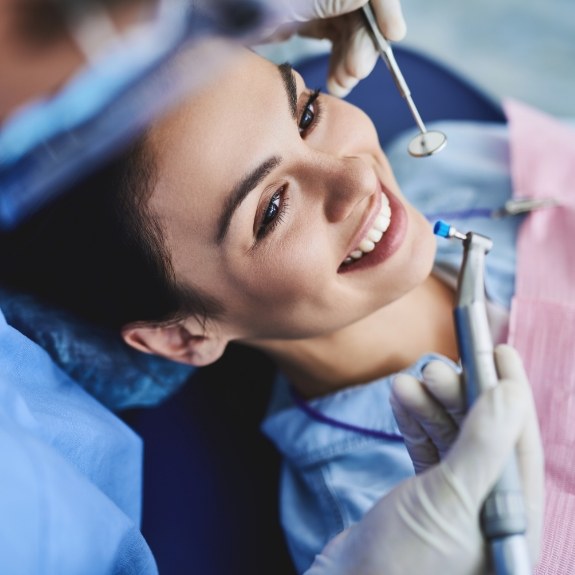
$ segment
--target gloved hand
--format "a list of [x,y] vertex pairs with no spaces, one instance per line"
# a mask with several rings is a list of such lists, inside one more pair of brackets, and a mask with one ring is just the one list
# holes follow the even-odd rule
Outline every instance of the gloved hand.
[[515,447],[528,511],[528,543],[534,559],[538,554],[541,530],[543,503],[543,459],[537,419],[528,382],[519,355],[510,346],[499,346],[494,352],[501,384],[482,395],[469,411],[454,442],[463,403],[458,377],[436,364],[430,364],[421,383],[408,376],[398,376],[393,394],[395,407],[399,406],[398,423],[408,432],[410,453],[417,452],[419,475],[403,482],[379,501],[361,521],[332,540],[305,575],[407,575],[423,573],[448,573],[452,575],[479,575],[487,572],[486,551],[478,520],[482,503]]
[[[321,39],[330,39],[333,45],[328,75],[327,87],[332,94],[343,97],[362,79],[372,71],[378,58],[378,53],[369,34],[360,9],[369,0],[283,0],[281,7],[282,18],[292,23],[281,28],[279,33],[270,37],[285,39],[296,32],[302,36]],[[370,0],[380,28],[386,38],[392,41],[400,40],[405,36],[406,28],[399,0]]]
[[413,463],[416,474],[423,472],[429,467],[440,462],[456,438],[466,411],[465,397],[462,382],[458,374],[444,363],[439,361],[432,361],[423,369],[423,379],[420,383],[416,378],[403,374],[396,376],[390,400],[396,420],[403,436],[408,451]]

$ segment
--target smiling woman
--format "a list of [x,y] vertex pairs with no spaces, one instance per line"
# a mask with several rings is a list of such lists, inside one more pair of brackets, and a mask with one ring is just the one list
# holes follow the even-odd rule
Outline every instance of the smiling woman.
[[[433,262],[434,246],[427,221],[402,198],[370,119],[358,109],[338,99],[308,90],[300,76],[285,66],[277,67],[246,50],[241,62],[215,85],[182,104],[147,134],[146,148],[154,160],[156,176],[147,209],[160,227],[177,285],[198,287],[221,305],[222,314],[203,325],[188,317],[179,327],[190,336],[185,346],[188,360],[202,364],[218,358],[229,340],[242,340],[267,350],[281,341],[282,357],[288,348],[301,346],[306,339],[314,349],[326,339],[347,338],[346,331],[355,332],[362,326],[372,333],[385,324],[389,305],[396,315],[406,296],[426,283]],[[169,354],[166,340],[177,342],[170,330],[150,330],[140,324],[124,327],[126,341],[141,349]],[[363,374],[356,374],[356,381],[363,381]],[[331,376],[329,386],[338,385]],[[418,304],[418,296],[409,306]]]
[[[135,146],[12,235],[3,237],[0,262],[3,282],[114,330],[133,348],[199,367],[216,361],[231,341],[260,349],[271,357],[302,397],[329,396],[340,389],[367,383],[407,368],[434,354],[456,359],[455,341],[451,323],[451,289],[431,273],[436,247],[427,220],[403,197],[368,115],[350,104],[307,87],[299,74],[286,65],[277,66],[244,49],[233,67],[154,124]],[[284,521],[298,567],[304,568],[332,534],[348,524],[347,519],[320,526],[332,502],[314,493],[313,518],[308,518],[309,534],[299,529],[309,496],[317,489],[318,478],[296,470],[285,480]],[[387,402],[389,382],[380,387],[383,423],[376,441],[376,467],[387,470],[373,494],[381,495],[413,471]]]

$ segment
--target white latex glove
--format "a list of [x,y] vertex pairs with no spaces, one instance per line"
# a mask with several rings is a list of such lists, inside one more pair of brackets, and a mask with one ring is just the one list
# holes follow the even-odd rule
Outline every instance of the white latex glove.
[[439,361],[433,361],[425,366],[421,383],[415,378],[401,373],[394,379],[393,392],[390,400],[396,420],[400,429],[417,474],[440,461],[455,440],[466,411],[464,391],[459,375],[444,363]]
[[[280,9],[283,20],[292,24],[281,27],[279,33],[271,35],[271,39],[285,39],[295,33],[308,37],[331,40],[333,45],[330,61],[327,85],[328,89],[332,94],[343,97],[362,79],[372,71],[378,58],[378,53],[369,34],[360,9],[368,0],[282,0]],[[371,4],[380,28],[387,39],[393,41],[401,40],[405,36],[406,27],[399,0],[372,0]]]
[[[543,458],[537,419],[529,386],[520,358],[512,347],[498,346],[495,355],[501,383],[478,399],[463,422],[459,434],[440,463],[433,464],[455,436],[462,405],[459,379],[448,370],[437,370],[437,363],[425,370],[426,381],[421,383],[408,376],[400,376],[394,392],[394,404],[404,410],[398,420],[408,418],[409,443],[420,455],[429,447],[425,460],[432,466],[423,471],[424,459],[419,459],[420,474],[402,483],[379,501],[361,521],[332,540],[305,575],[418,575],[422,573],[448,573],[452,575],[484,575],[487,571],[487,550],[479,526],[479,515],[482,504],[515,446],[528,510],[528,541],[533,557],[537,557],[541,531],[543,503]],[[413,389],[425,393],[414,400]],[[414,423],[420,426],[421,433],[415,433]],[[447,422],[449,431],[445,432],[442,422]]]

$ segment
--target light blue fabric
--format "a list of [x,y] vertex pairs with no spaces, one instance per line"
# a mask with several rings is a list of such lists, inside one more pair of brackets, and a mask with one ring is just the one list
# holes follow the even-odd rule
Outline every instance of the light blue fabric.
[[[359,520],[375,502],[401,480],[413,474],[413,469],[403,442],[377,438],[316,421],[292,402],[285,379],[278,379],[269,412],[262,426],[263,431],[276,445],[284,457],[281,482],[281,519],[298,573],[310,567],[314,557],[333,536]],[[506,126],[499,125],[457,123],[437,124],[449,137],[448,147],[438,155],[425,159],[411,159],[406,152],[407,138],[401,137],[389,147],[388,154],[403,192],[420,210],[435,219],[435,214],[481,208],[497,209],[511,196]],[[370,430],[399,433],[388,400],[393,375],[312,401],[308,404],[323,416]],[[515,278],[515,245],[519,218],[491,219],[486,217],[450,218],[450,222],[463,231],[474,230],[494,238],[494,248],[487,258],[486,281],[488,294],[494,303],[509,309]],[[456,272],[460,265],[462,253],[461,243],[438,238],[436,266]],[[427,354],[406,371],[418,376],[423,366],[434,357],[453,365],[447,358]]]
[[12,575],[95,575],[122,574],[155,575],[157,571],[154,559],[140,531],[142,475],[142,446],[140,438],[123,423],[56,367],[45,351],[8,324],[0,311],[0,572]]
[[[464,213],[473,210],[495,210],[503,206],[512,194],[512,188],[509,161],[508,130],[506,125],[456,121],[432,123],[433,128],[443,131],[448,137],[448,143],[445,149],[436,155],[423,159],[410,157],[406,151],[409,135],[401,136],[391,144],[386,151],[403,194],[433,223],[438,219],[444,219],[465,233],[470,230],[485,234],[493,239],[494,246],[486,259],[486,290],[490,300],[503,307],[509,309],[515,286],[515,247],[518,229],[523,217],[492,218],[475,216],[452,217],[452,213]],[[437,246],[436,263],[443,267],[459,268],[462,252],[460,242],[436,238]]]
[[[284,379],[278,379],[271,411],[262,424],[263,432],[274,442],[284,458],[280,485],[281,521],[286,535],[288,546],[298,572],[302,572],[311,565],[314,557],[336,534],[358,521],[373,504],[400,481],[414,474],[413,468],[389,405],[391,376],[369,384],[346,389],[334,394],[311,401],[309,405],[322,414],[336,420],[370,430],[398,436],[396,441],[377,438],[335,427],[313,419],[290,402],[286,389],[288,384]],[[424,365],[433,359],[441,359],[436,355],[427,355],[406,371],[418,377]]]

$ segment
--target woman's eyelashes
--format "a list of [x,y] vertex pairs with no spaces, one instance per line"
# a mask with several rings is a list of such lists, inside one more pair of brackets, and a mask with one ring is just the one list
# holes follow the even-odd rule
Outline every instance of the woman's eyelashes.
[[283,186],[274,193],[261,216],[256,236],[258,241],[262,239],[275,229],[275,227],[281,223],[287,209],[287,185]]
[[308,135],[317,124],[320,118],[321,108],[319,97],[321,92],[317,89],[309,93],[306,101],[299,115],[298,128],[300,135],[304,138]]

